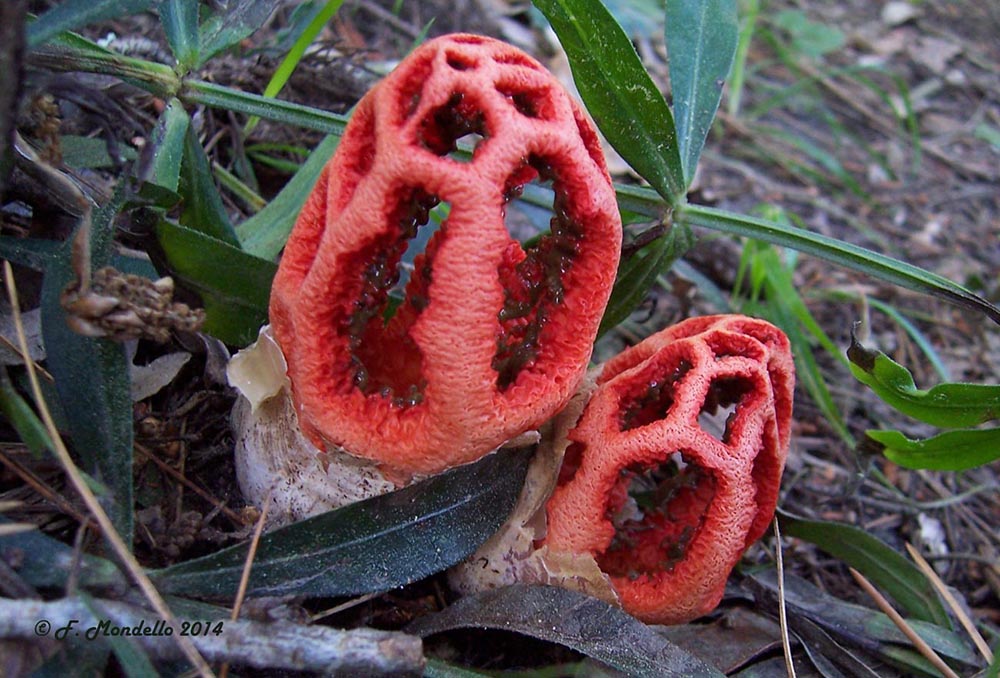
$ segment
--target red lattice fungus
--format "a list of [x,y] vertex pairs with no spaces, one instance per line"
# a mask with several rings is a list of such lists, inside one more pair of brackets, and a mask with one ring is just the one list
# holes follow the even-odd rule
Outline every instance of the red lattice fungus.
[[625,610],[652,623],[682,623],[711,611],[721,599],[727,578],[746,548],[763,535],[773,515],[789,443],[794,368],[787,337],[770,323],[741,316],[712,316],[691,319],[662,331],[605,363],[595,392],[573,431],[558,485],[547,505],[548,529],[544,544],[553,552],[590,554],[610,580]]
[[[584,375],[597,328],[611,290],[619,259],[621,225],[614,193],[592,124],[543,66],[509,45],[477,35],[450,35],[421,45],[359,103],[334,157],[326,167],[295,225],[273,285],[270,312],[276,340],[284,351],[301,428],[320,447],[331,443],[401,476],[432,473],[475,460],[517,434],[537,427],[564,406]],[[550,181],[555,198],[550,230],[525,247],[512,238],[505,226],[506,205],[531,181]],[[428,214],[441,202],[451,209],[435,231]],[[455,151],[461,139],[477,142],[470,158]],[[409,247],[412,266],[401,266]],[[424,251],[412,256],[423,240]]]

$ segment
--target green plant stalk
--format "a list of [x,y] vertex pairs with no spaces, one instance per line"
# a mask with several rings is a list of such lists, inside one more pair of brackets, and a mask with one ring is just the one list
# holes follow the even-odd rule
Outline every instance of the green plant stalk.
[[170,99],[181,87],[181,80],[170,66],[122,55],[108,51],[88,50],[52,45],[36,49],[27,54],[28,65],[56,72],[87,72],[114,76],[130,82],[161,98]]
[[745,237],[754,238],[793,249],[906,288],[940,297],[958,305],[981,312],[995,322],[1000,323],[1000,309],[953,281],[915,266],[873,251],[802,229],[704,206],[686,204],[678,207],[674,216],[675,221]]
[[266,205],[267,201],[219,163],[212,161],[212,171],[219,183],[230,191],[238,198],[252,211],[256,213],[263,209]]
[[[322,29],[332,18],[343,4],[343,0],[328,0],[323,9],[319,11],[295,42],[278,67],[265,88],[263,96],[270,98],[276,97],[289,79],[308,48],[319,34]],[[247,122],[244,128],[244,135],[249,135],[261,119],[257,116],[253,116]]]

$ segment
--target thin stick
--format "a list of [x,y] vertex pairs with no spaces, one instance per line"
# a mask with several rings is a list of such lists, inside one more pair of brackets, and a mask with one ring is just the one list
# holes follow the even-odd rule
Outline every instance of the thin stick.
[[377,597],[385,592],[379,591],[370,593],[351,599],[333,607],[316,613],[310,616],[308,620],[310,624],[351,608]]
[[231,617],[233,621],[237,620],[247,591],[252,565],[264,527],[270,501],[264,503],[263,509],[262,509],[250,543],[247,556],[242,573],[235,601],[233,607]]
[[[71,457],[56,427],[42,393],[33,361],[26,361],[26,367],[36,405],[55,449],[55,453],[71,482],[100,528],[103,535],[135,582],[157,612],[174,631],[175,640],[187,659],[193,664],[203,678],[214,677],[213,672],[188,637],[181,635],[177,620],[113,526],[110,519],[86,483]],[[23,354],[28,355],[27,341],[19,309],[19,301],[14,281],[12,267],[8,261],[4,261],[4,274],[19,344]]]
[[910,543],[906,543],[906,547],[910,555],[924,574],[945,600],[988,664],[993,662],[993,654],[989,646],[968,615],[945,584],[923,556]]
[[[16,345],[5,336],[0,333],[0,343],[13,352],[25,362],[32,359],[28,356],[22,354],[20,347]],[[35,364],[35,368],[49,383],[54,383],[54,377],[36,362]]]
[[795,678],[796,676],[792,655],[788,630],[784,585],[783,559],[781,537],[777,516],[773,520],[773,525],[776,541],[776,560],[779,607],[779,619],[784,657],[789,678]]
[[[238,620],[241,608],[247,591],[252,565],[264,527],[270,501],[269,499],[264,505],[257,522],[249,547],[231,614],[231,621]],[[230,664],[226,663],[220,668],[219,678],[227,678]]]
[[850,572],[858,583],[872,599],[883,613],[885,613],[913,644],[916,650],[937,668],[946,678],[960,678],[941,658],[915,631],[870,582],[859,572],[853,568],[849,568]]

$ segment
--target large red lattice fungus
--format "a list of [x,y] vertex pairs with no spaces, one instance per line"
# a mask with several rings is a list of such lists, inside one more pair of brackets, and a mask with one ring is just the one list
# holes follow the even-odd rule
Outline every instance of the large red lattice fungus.
[[460,591],[469,592],[519,581],[560,585],[616,602],[638,618],[654,623],[681,623],[709,612],[720,602],[728,575],[747,547],[762,535],[772,518],[789,443],[794,368],[786,336],[767,322],[740,316],[713,316],[691,319],[662,331],[609,361],[589,379],[569,407],[546,428],[518,506],[504,528],[452,574],[452,582]]
[[716,316],[691,319],[656,334],[608,362],[599,377],[599,385],[574,429],[556,490],[547,505],[546,547],[552,552],[589,553],[610,580],[624,608],[641,619],[657,623],[679,623],[707,613],[720,602],[728,575],[746,548],[763,534],[773,516],[789,442],[794,368],[787,338],[781,331],[764,321],[738,316]]
[[[333,160],[326,166],[290,237],[273,284],[270,311],[274,335],[285,356],[300,426],[320,449],[333,446],[374,461],[397,478],[432,473],[476,459],[518,434],[537,427],[564,406],[582,379],[617,269],[622,228],[608,172],[593,127],[557,81],[533,59],[509,45],[477,35],[452,35],[430,41],[413,52],[359,103]],[[512,238],[505,224],[506,205],[531,181],[550,185],[555,197],[550,230],[527,247]],[[447,216],[435,231],[430,214],[441,203],[447,203]],[[427,243],[407,268],[400,264],[419,240]],[[455,151],[461,139],[476,142],[470,158]]]

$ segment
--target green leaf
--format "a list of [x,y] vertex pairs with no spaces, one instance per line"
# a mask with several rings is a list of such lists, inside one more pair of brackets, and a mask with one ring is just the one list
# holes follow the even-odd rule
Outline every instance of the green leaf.
[[880,351],[865,348],[852,335],[852,342],[847,352],[852,372],[857,379],[868,386],[885,402],[900,412],[931,425],[949,428],[971,427],[1000,417],[1000,386],[969,383],[941,383],[928,390],[917,389],[912,374],[905,368]]
[[948,431],[929,438],[913,440],[894,430],[872,430],[865,432],[871,442],[864,446],[866,451],[871,448],[880,452],[893,462],[906,468],[951,471],[960,471],[989,463],[1000,458],[1000,428],[984,429],[967,429]]
[[[169,101],[152,132],[150,142],[152,148],[148,162],[140,171],[140,180],[160,187],[179,197],[186,140],[190,127],[190,118],[180,101],[175,98]],[[144,187],[139,190],[142,195]]]
[[[753,217],[702,206],[686,204],[678,207],[674,214],[674,221],[746,237],[754,238],[793,249],[906,288],[938,297],[953,303],[985,314],[995,322],[1000,323],[1000,308],[956,283],[948,279],[920,268],[873,251],[789,225],[784,225]],[[633,190],[624,196],[627,204],[634,210],[642,206],[642,192]],[[623,196],[620,190],[620,201]]]
[[874,536],[854,526],[832,522],[806,520],[792,516],[779,510],[777,513],[783,533],[806,540],[861,572],[883,591],[888,594],[913,617],[948,629],[952,628],[951,622],[934,588],[919,569],[910,561]]
[[737,4],[735,0],[667,0],[666,5],[665,37],[668,51],[671,88],[679,151],[686,185],[690,184],[707,135],[720,103],[723,85],[732,65],[738,39]]
[[263,25],[280,0],[238,0],[234,3],[230,2],[223,12],[214,14],[200,26],[200,38],[198,66],[202,65],[214,55],[235,45],[253,33]]
[[161,22],[168,42],[180,69],[184,72],[188,71],[197,64],[199,52],[199,10],[200,2],[193,2],[189,0],[162,0],[159,4],[159,11]]
[[35,412],[15,388],[8,376],[6,369],[0,367],[0,412],[17,432],[19,438],[37,459],[47,450],[54,449],[46,429]]
[[[73,548],[36,530],[0,537],[0,557],[5,563],[19,562],[18,575],[31,586],[40,589],[54,589],[63,592],[72,576],[79,587],[89,590],[112,591],[123,593],[129,587],[129,582],[112,561],[84,553],[75,552]],[[10,524],[9,520],[0,515],[0,524]]]
[[672,206],[684,202],[686,187],[673,118],[668,106],[643,66],[630,41],[608,10],[597,0],[534,0],[534,4],[546,17],[558,36],[570,62],[576,85],[590,113],[606,138],[621,156]]
[[258,213],[247,219],[236,227],[237,236],[241,239],[244,251],[255,256],[267,259],[274,259],[284,246],[301,209],[312,190],[322,169],[333,154],[339,142],[339,138],[331,135],[326,137],[315,149],[306,161],[278,194]]
[[[476,463],[463,466],[389,494],[366,500],[270,532],[261,539],[254,559],[247,594],[251,596],[345,596],[384,591],[411,583],[447,568],[464,559],[500,527],[512,509],[523,484],[530,453],[524,450],[497,452]],[[161,591],[211,598],[230,598],[235,594],[247,553],[247,545],[242,544],[152,573]]]
[[342,136],[347,123],[347,117],[312,107],[265,97],[261,95],[243,92],[212,83],[201,81],[188,81],[179,95],[184,102],[219,108],[314,130],[327,134]]
[[724,674],[663,638],[652,629],[619,608],[577,592],[555,587],[519,584],[464,597],[441,612],[418,618],[407,627],[405,631],[425,637],[450,630],[467,628],[511,631],[568,647],[631,676],[687,678],[722,678]]
[[[60,303],[61,292],[76,277],[71,264],[70,241],[66,242],[46,268],[42,286],[41,305],[42,332],[47,352],[47,367],[54,377],[61,407],[66,416],[73,445],[84,470],[106,486],[110,494],[100,497],[116,529],[126,543],[131,543],[133,514],[132,457],[133,434],[129,366],[123,345],[108,340],[84,337],[70,330]],[[115,218],[123,200],[123,191],[118,191],[113,199],[94,215],[90,241],[91,259],[95,269],[111,263]]]
[[38,17],[35,21],[27,26],[27,34],[29,47],[37,46],[49,40],[60,33],[97,22],[130,15],[145,11],[152,5],[154,0],[66,0]]
[[266,322],[271,283],[277,268],[273,262],[250,255],[225,242],[160,218],[156,226],[156,234],[165,259],[164,266],[180,283],[197,292],[205,305],[206,317],[204,331],[232,345],[245,346],[256,338],[260,326]]
[[598,336],[602,335],[622,322],[643,300],[660,274],[664,272],[694,244],[694,236],[686,226],[674,224],[669,227],[666,233],[627,259],[623,260],[620,264],[609,302],[599,327]]
[[238,247],[239,242],[224,206],[220,193],[214,181],[209,161],[192,127],[188,125],[185,133],[179,190],[183,201],[181,214],[179,220],[182,225],[216,239]]

